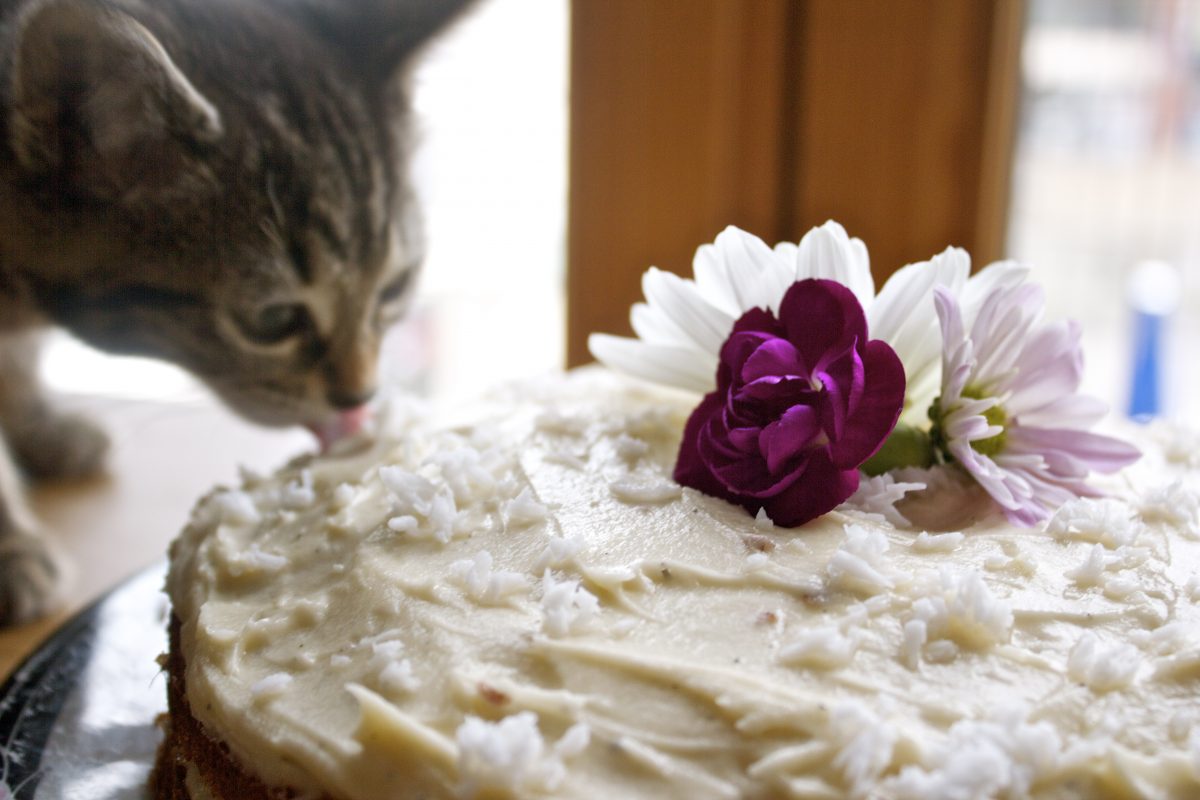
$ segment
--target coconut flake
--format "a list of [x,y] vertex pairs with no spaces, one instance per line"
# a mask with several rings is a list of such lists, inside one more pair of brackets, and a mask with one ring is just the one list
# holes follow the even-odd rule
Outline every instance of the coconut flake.
[[929,639],[952,639],[971,648],[985,649],[1008,641],[1011,635],[1014,619],[1010,605],[994,596],[980,574],[974,571],[954,572],[943,570],[934,577],[925,575],[923,593],[912,605],[912,618],[924,621]]
[[254,570],[270,573],[279,572],[289,564],[289,560],[281,555],[263,551],[258,542],[254,542],[244,553],[242,560],[244,566]]
[[846,666],[852,659],[858,647],[860,639],[856,631],[848,636],[834,626],[824,626],[804,631],[793,641],[783,646],[779,654],[779,660],[788,665],[812,667],[820,669],[834,669]]
[[1072,679],[1086,685],[1094,691],[1102,693],[1127,687],[1133,682],[1142,660],[1137,648],[1127,643],[1119,643],[1110,647],[1103,646],[1097,636],[1088,630],[1080,638],[1068,657],[1067,674]]
[[469,715],[456,731],[461,795],[469,797],[497,791],[523,797],[533,793],[553,792],[560,787],[566,776],[566,770],[563,760],[574,756],[586,749],[591,731],[581,723],[568,730],[554,748],[548,750],[538,727],[538,718],[535,712],[523,711],[494,723]]
[[546,451],[542,459],[547,463],[556,464],[581,472],[586,470],[586,462],[579,456],[574,453],[564,449]]
[[583,540],[574,536],[566,537],[550,537],[535,567],[536,570],[543,571],[548,567],[561,568],[575,562],[576,557],[586,548]]
[[951,532],[939,534],[931,534],[927,532],[921,532],[912,542],[911,547],[914,551],[925,553],[936,552],[943,553],[952,552],[960,546],[965,539],[964,534],[960,532]]
[[580,436],[586,432],[586,420],[581,417],[567,414],[553,409],[548,409],[537,416],[534,422],[535,428],[540,431],[551,434],[575,436]]
[[527,588],[528,584],[526,576],[518,572],[501,570],[493,570],[493,558],[489,551],[481,550],[473,558],[454,562],[449,567],[449,576],[451,580],[461,586],[468,595],[478,601],[489,604],[499,603],[509,596]]
[[1111,562],[1106,553],[1105,547],[1098,543],[1093,545],[1084,561],[1075,567],[1066,571],[1063,575],[1083,588],[1099,585],[1105,571]]
[[287,483],[281,491],[280,498],[281,505],[285,508],[295,510],[309,507],[315,502],[316,496],[313,486],[313,478],[310,470],[301,470],[300,476]]
[[760,507],[756,515],[754,522],[755,527],[761,530],[770,530],[774,528],[774,522],[769,516],[765,508],[766,507]]
[[908,527],[910,523],[894,506],[909,493],[926,489],[926,484],[918,482],[897,482],[891,473],[884,473],[877,476],[865,477],[861,479],[857,490],[840,506],[838,510],[858,512],[878,522],[886,522],[897,527]]
[[379,466],[378,473],[381,482],[400,508],[408,512],[413,512],[425,516],[429,514],[436,487],[432,482],[420,475],[406,470],[398,465]]
[[866,797],[890,763],[898,736],[895,726],[861,703],[850,701],[838,704],[831,710],[828,735],[837,752],[832,762],[833,766],[841,771],[850,784],[850,790],[853,797]]
[[409,515],[400,515],[389,519],[386,526],[391,530],[400,533],[412,533],[418,530],[419,526],[419,522],[416,517]]
[[1200,572],[1191,575],[1185,584],[1183,591],[1185,596],[1193,602],[1200,602]]
[[1200,536],[1200,493],[1185,486],[1181,479],[1167,485],[1161,486],[1146,493],[1140,505],[1140,514],[1148,521],[1161,521],[1171,523],[1181,527],[1186,534],[1193,538]]
[[617,499],[630,504],[659,504],[674,500],[681,496],[681,486],[673,481],[656,476],[644,476],[628,475],[610,482],[609,487],[611,492]]
[[288,673],[278,672],[267,676],[254,683],[250,688],[251,699],[255,702],[265,702],[281,695],[289,688],[293,681],[293,677]]
[[338,485],[334,490],[332,495],[333,503],[335,509],[342,509],[352,504],[357,497],[358,491],[353,485],[343,482]]
[[522,527],[539,523],[549,519],[549,509],[535,498],[530,488],[525,486],[517,496],[505,504],[503,512],[506,522],[509,526]]
[[643,440],[632,436],[626,433],[620,433],[614,441],[614,448],[619,457],[630,463],[635,463],[650,452],[650,445]]
[[548,568],[543,575],[543,596],[542,600],[543,628],[549,636],[559,638],[580,632],[589,627],[599,610],[598,599],[580,585],[578,580],[556,581]]
[[903,625],[903,637],[901,647],[901,661],[910,668],[914,669],[918,666],[922,648],[928,639],[927,623],[920,619],[910,619]]
[[905,766],[898,776],[885,782],[888,796],[895,796],[899,800],[941,800],[987,798],[1026,798],[1039,780],[1054,773],[1064,758],[1063,745],[1053,726],[1045,721],[1027,723],[1023,710],[1005,711],[993,720],[961,720],[951,727],[944,741],[929,749],[922,757],[922,764]]
[[1124,600],[1142,588],[1140,583],[1135,577],[1128,573],[1121,573],[1115,576],[1108,577],[1103,583],[1103,591],[1106,597],[1119,601]]
[[225,490],[214,495],[212,501],[219,514],[219,522],[236,525],[248,525],[258,522],[261,517],[259,510],[252,496],[246,492],[238,490]]
[[857,525],[846,525],[845,538],[825,567],[832,587],[865,594],[877,594],[895,586],[890,567],[884,555],[889,548],[887,538],[881,531],[873,530]]
[[1124,502],[1111,498],[1084,498],[1068,500],[1046,524],[1046,531],[1057,538],[1086,541],[1099,543],[1110,549],[1135,543],[1141,531],[1134,519],[1133,510]]
[[380,672],[378,677],[379,685],[386,691],[394,694],[399,693],[413,693],[420,687],[420,681],[416,678],[411,661],[407,659],[402,659],[398,661],[390,661]]

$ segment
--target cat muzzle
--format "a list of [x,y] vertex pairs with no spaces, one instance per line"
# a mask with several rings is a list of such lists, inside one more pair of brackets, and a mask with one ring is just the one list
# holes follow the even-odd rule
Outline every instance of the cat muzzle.
[[341,411],[318,423],[310,423],[306,426],[318,439],[322,451],[328,450],[334,443],[361,432],[371,416],[371,411],[365,404],[358,407]]

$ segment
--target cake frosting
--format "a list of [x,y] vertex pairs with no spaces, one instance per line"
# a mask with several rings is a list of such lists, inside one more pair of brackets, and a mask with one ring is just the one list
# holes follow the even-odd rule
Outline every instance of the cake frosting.
[[904,524],[892,502],[904,494],[893,475],[867,480],[851,502],[798,529],[775,528],[770,519],[676,484],[671,472],[694,396],[649,387],[596,368],[511,387],[456,418],[396,410],[384,436],[209,494],[173,546],[169,584],[192,715],[265,783],[340,800],[476,797],[641,798],[1182,798],[1200,794],[1200,463],[1181,437],[1148,430],[1142,462],[1105,482],[1108,497],[1071,500],[1040,526],[1018,529],[991,513],[961,529],[927,531]]

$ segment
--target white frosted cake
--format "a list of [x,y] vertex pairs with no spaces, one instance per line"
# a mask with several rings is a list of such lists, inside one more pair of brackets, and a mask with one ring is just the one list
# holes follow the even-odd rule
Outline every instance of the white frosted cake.
[[646,386],[596,368],[513,388],[456,421],[396,412],[387,435],[355,452],[339,451],[207,496],[172,549],[169,589],[176,623],[171,669],[173,714],[157,777],[158,797],[407,800],[442,798],[1195,798],[1200,788],[1200,440],[1152,428],[1144,434],[1142,461],[1097,484],[1108,497],[1071,499],[1037,526],[1015,527],[989,509],[966,528],[929,532],[902,523],[892,475],[866,480],[847,505],[789,530],[672,480],[680,436],[696,397]]

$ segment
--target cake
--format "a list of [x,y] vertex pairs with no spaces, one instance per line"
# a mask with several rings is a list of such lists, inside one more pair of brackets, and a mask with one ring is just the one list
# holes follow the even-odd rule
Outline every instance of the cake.
[[[673,480],[680,439],[696,397],[591,368],[502,389],[468,411],[449,417],[405,406],[394,409],[381,434],[208,494],[172,548],[168,588],[173,610],[168,661],[170,710],[153,789],[157,798],[387,800],[450,798],[1187,798],[1200,796],[1200,447],[1197,437],[1155,426],[1136,433],[1143,459],[1096,484],[1106,496],[1070,499],[1039,524],[1021,528],[986,506],[961,528],[929,531],[906,522],[900,474],[866,478],[850,501],[794,529]],[[970,502],[957,486],[937,502]]]
[[1136,432],[1139,446],[1091,429],[1105,407],[1078,392],[1083,360],[1078,326],[1041,320],[1043,296],[1022,265],[998,262],[970,276],[970,257],[955,248],[897,271],[876,294],[863,243],[832,222],[774,248],[732,227],[697,251],[693,281],[650,269],[631,317],[637,339],[594,335],[590,349],[604,365],[511,386],[453,417],[400,404],[377,433],[205,497],[172,548],[168,587],[173,609],[167,665],[170,708],[154,786],[157,797],[184,800],[517,798],[986,800],[990,798],[1196,798],[1200,789],[1200,436],[1161,426]]

